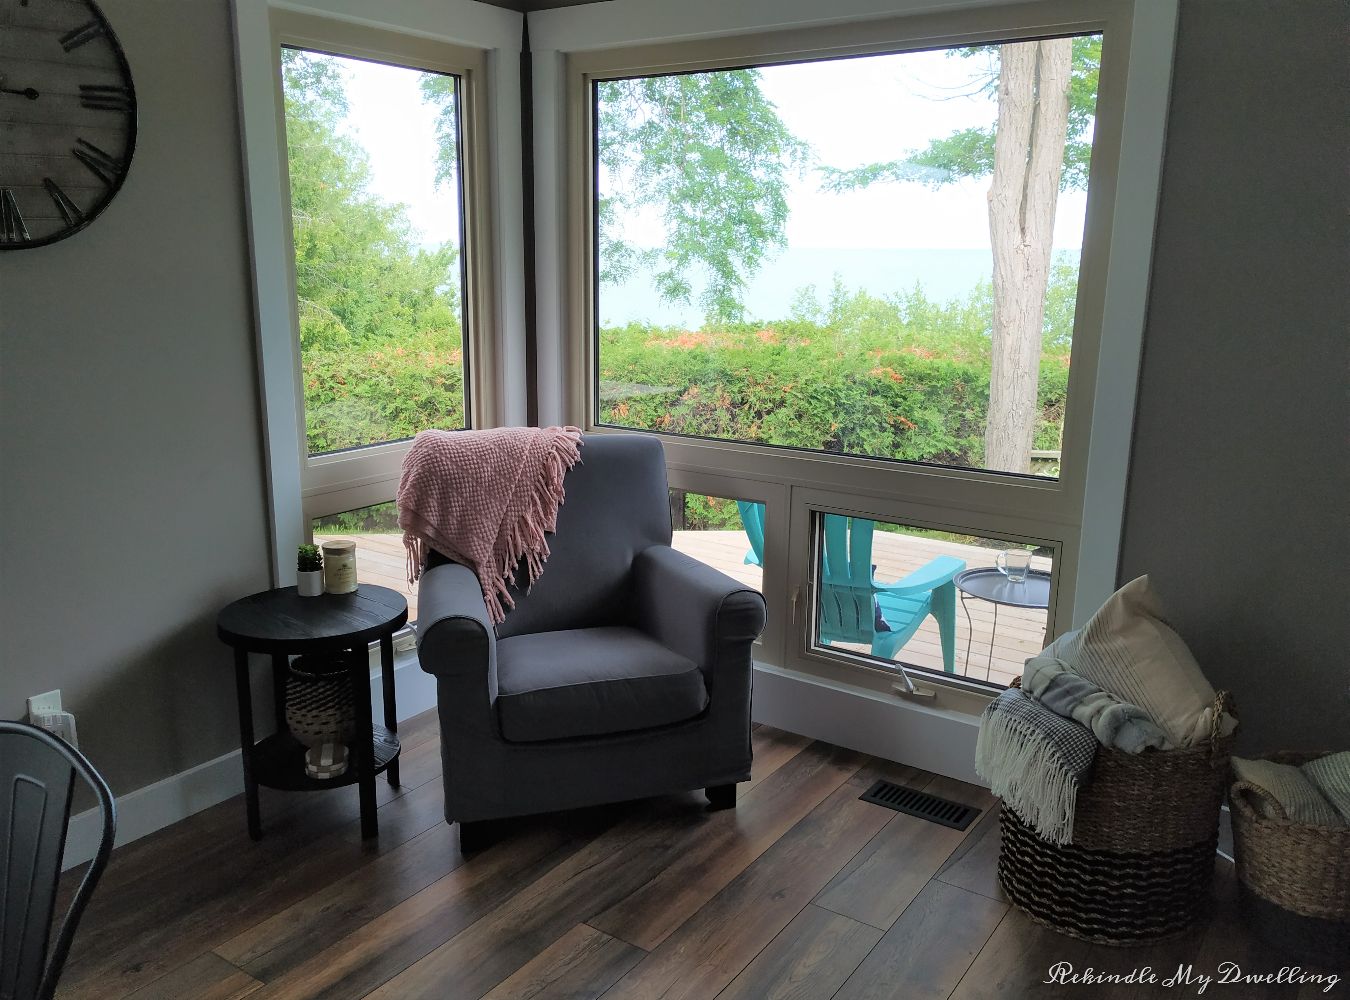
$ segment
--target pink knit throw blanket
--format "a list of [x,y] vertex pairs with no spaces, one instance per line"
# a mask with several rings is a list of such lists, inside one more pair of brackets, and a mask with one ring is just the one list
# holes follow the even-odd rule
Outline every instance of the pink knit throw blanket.
[[571,426],[450,432],[433,430],[418,433],[405,458],[397,494],[398,522],[404,533],[409,583],[417,581],[430,548],[472,569],[479,581],[492,623],[501,623],[514,602],[508,590],[521,559],[526,561],[529,586],[539,575],[550,552],[545,535],[555,530],[558,510],[564,499],[563,475],[578,461],[583,432]]

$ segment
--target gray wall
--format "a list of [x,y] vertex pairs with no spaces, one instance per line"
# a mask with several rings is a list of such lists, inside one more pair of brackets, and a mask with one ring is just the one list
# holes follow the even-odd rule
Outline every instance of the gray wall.
[[1215,684],[1237,694],[1245,749],[1346,747],[1350,742],[1350,530],[1346,499],[1350,494],[1346,444],[1350,252],[1346,197],[1350,79],[1343,51],[1348,9],[1339,0],[1183,0],[1123,548],[1122,579],[1152,573],[1173,617]]
[[0,717],[21,718],[28,695],[58,686],[77,717],[82,745],[119,793],[144,785],[238,746],[230,657],[214,635],[214,613],[225,601],[268,585],[258,407],[229,22],[225,0],[100,0],[126,51],[139,95],[139,143],[124,189],[87,231],[49,247],[0,255]]

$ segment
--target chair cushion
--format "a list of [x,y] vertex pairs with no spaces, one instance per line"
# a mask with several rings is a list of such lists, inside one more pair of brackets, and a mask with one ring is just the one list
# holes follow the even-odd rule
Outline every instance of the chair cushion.
[[664,454],[660,441],[648,436],[587,434],[578,463],[564,477],[565,500],[558,512],[555,532],[548,537],[550,553],[541,574],[530,588],[523,587],[527,574],[517,573],[518,585],[510,590],[516,604],[496,630],[499,638],[570,629],[633,624],[631,568],[635,555],[653,545],[670,545],[672,533]]
[[612,626],[521,635],[500,640],[497,645],[498,711],[503,737],[509,741],[526,742],[593,736],[651,728],[686,720],[703,712],[709,700],[698,664],[668,649],[635,628]]

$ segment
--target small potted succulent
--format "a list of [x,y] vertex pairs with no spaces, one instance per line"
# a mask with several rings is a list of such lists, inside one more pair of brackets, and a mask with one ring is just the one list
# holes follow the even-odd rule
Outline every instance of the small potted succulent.
[[299,595],[309,597],[322,595],[324,591],[324,579],[321,553],[319,547],[313,544],[303,544],[298,547],[297,566],[297,590]]

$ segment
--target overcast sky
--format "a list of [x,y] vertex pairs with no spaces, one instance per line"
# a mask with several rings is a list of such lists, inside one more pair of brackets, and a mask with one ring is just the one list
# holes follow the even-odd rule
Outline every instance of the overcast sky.
[[[960,128],[991,125],[996,119],[996,98],[971,86],[975,74],[987,65],[981,57],[966,59],[931,52],[867,57],[762,69],[762,88],[790,130],[810,145],[818,162],[844,168],[898,158]],[[791,182],[788,236],[793,248],[988,249],[987,180],[965,180],[934,191],[917,183],[879,184],[867,190],[835,195],[821,192],[814,171]],[[418,83],[421,72],[344,59],[348,80],[348,130],[370,153],[373,192],[385,200],[407,203],[414,223],[427,244],[459,240],[455,193],[435,187],[435,109],[422,101]],[[1056,251],[1080,247],[1086,195],[1071,190],[1060,196],[1055,227]],[[642,246],[661,244],[660,219],[649,213],[629,220],[625,236]]]

